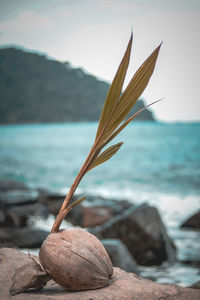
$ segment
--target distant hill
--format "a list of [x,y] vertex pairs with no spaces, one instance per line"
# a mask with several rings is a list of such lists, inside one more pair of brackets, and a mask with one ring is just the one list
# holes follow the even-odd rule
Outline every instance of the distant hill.
[[[81,68],[72,68],[69,62],[63,63],[49,59],[42,55],[23,51],[15,48],[5,48],[0,50],[0,124],[13,123],[38,123],[90,121],[98,121],[101,111],[109,86],[107,82],[99,80],[95,77],[86,73]],[[154,120],[151,110],[146,110],[139,115],[138,120]],[[137,110],[145,105],[141,99],[133,109]]]

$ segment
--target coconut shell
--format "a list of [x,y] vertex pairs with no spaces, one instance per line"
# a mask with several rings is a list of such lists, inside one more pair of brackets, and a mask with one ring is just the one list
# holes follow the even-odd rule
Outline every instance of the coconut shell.
[[10,288],[10,291],[11,295],[14,295],[25,291],[31,288],[42,289],[50,279],[50,276],[43,271],[41,267],[34,259],[30,259],[27,264],[25,264],[16,269],[16,271],[12,279],[12,284]]
[[85,290],[101,288],[107,285],[113,274],[113,267],[110,259],[102,243],[93,235],[84,230],[83,229],[72,229],[66,230],[56,233],[51,233],[46,239],[42,245],[39,254],[39,258],[42,265],[45,270],[54,280],[54,281],[70,290]]

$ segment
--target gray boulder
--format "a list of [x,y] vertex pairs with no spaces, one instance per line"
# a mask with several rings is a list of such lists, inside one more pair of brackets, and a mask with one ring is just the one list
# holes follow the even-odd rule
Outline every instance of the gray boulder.
[[28,221],[30,216],[37,216],[39,215],[45,218],[48,214],[48,208],[43,205],[37,202],[38,196],[38,192],[34,190],[26,189],[22,189],[18,190],[2,191],[0,193],[0,204],[1,208],[0,221],[0,226],[4,226],[23,227],[28,225]]
[[0,191],[4,192],[14,190],[29,190],[29,189],[25,183],[24,182],[12,179],[8,179],[0,178]]
[[48,236],[49,232],[40,229],[28,227],[20,228],[4,227],[6,228],[0,228],[0,244],[4,245],[8,245],[21,248],[36,248],[40,247],[46,237]]
[[183,223],[181,226],[181,228],[190,228],[198,230],[200,230],[200,210],[191,216],[185,221]]
[[48,215],[48,210],[45,206],[38,203],[29,203],[31,204],[17,205],[8,207],[5,211],[4,209],[5,223],[7,225],[17,227],[23,227],[28,226],[28,221],[31,215],[32,216],[36,217],[39,216],[46,218]]
[[189,287],[189,288],[198,289],[200,290],[200,281],[198,281],[196,282],[190,286]]
[[138,274],[137,264],[136,262],[125,245],[118,239],[103,239],[105,240],[101,240],[101,241],[109,255],[114,267],[118,267],[123,270],[127,272],[132,272]]
[[22,205],[32,203],[36,203],[37,201],[38,196],[38,192],[30,189],[31,190],[18,190],[4,191],[0,191],[0,204],[2,208],[6,208],[15,205]]
[[139,265],[159,265],[163,262],[167,260],[172,263],[176,260],[176,250],[174,245],[168,234],[157,209],[146,204],[141,205],[136,207],[132,207],[126,210],[119,215],[102,225],[94,228],[90,228],[90,232],[97,236],[97,237],[101,239],[108,238],[120,239],[127,247],[131,254]]
[[4,223],[5,225],[5,219],[6,221],[5,216],[5,215],[3,211],[1,209],[0,212],[0,225],[1,227]]

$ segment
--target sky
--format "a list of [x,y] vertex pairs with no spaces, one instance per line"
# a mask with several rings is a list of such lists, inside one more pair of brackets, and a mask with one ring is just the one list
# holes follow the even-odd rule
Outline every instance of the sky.
[[200,121],[199,76],[200,58],[199,59],[200,47],[199,33],[200,27],[200,0],[83,0],[0,0],[0,47],[10,44],[15,44],[22,47],[47,54],[51,57],[60,61],[68,61],[75,67],[80,67],[101,79],[111,82],[114,76],[125,50],[132,30],[133,30],[133,45],[130,64],[125,85],[129,82],[135,71],[158,45],[163,42],[154,73],[148,85],[143,94],[147,104],[164,97],[164,100],[154,105],[153,110],[157,119],[161,121],[172,122],[187,121]]

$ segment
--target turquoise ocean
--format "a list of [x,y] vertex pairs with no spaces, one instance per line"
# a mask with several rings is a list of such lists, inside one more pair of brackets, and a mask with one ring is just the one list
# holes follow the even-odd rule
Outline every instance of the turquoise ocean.
[[[178,263],[172,266],[165,265],[158,267],[141,268],[141,272],[145,275],[153,278],[156,271],[155,279],[159,282],[177,283],[184,286],[200,279],[200,273],[195,263],[200,261],[200,232],[188,230],[180,230],[179,226],[184,220],[199,209],[200,199],[200,123],[187,123],[168,124],[152,122],[133,122],[116,138],[116,142],[123,141],[123,145],[117,154],[107,162],[88,173],[80,184],[78,191],[86,195],[91,194],[117,199],[128,199],[137,205],[146,202],[157,207],[167,228],[169,235],[173,238],[178,249],[178,258],[183,261],[195,261],[194,266]],[[25,182],[32,188],[42,187],[50,190],[67,191],[73,182],[93,143],[98,123],[60,123],[54,124],[12,125],[0,126],[0,178],[15,179]]]

